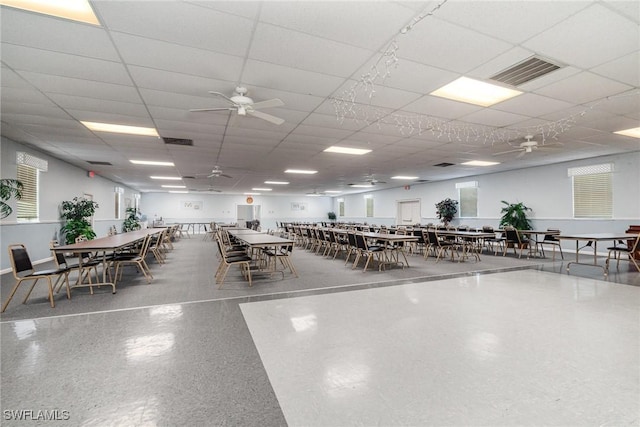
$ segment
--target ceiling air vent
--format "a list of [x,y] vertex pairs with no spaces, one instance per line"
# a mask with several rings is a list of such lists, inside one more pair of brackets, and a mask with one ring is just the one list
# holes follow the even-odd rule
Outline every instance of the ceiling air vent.
[[113,165],[109,162],[101,161],[89,161],[87,160],[86,162],[93,165],[99,165],[110,166]]
[[442,162],[444,163],[440,163],[433,166],[437,167],[447,167],[455,165],[452,163]]
[[193,146],[193,139],[177,138],[162,137],[163,140],[165,144],[179,145],[186,146]]
[[513,66],[489,78],[496,81],[514,86],[518,86],[556,70],[561,67],[535,56],[533,56],[524,61]]

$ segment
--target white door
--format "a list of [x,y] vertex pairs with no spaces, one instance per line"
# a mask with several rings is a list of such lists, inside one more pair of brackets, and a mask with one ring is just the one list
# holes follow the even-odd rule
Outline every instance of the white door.
[[411,200],[409,201],[401,201],[397,203],[397,225],[406,226],[415,224],[420,223],[421,219],[420,200]]

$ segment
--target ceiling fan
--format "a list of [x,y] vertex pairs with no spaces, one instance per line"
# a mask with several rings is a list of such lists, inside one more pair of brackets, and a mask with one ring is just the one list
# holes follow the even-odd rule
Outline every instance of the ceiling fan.
[[276,98],[258,102],[254,102],[252,98],[247,97],[247,88],[239,86],[235,88],[235,92],[233,96],[229,97],[222,93],[213,91],[208,92],[222,98],[231,105],[227,107],[217,107],[198,109],[191,109],[188,111],[195,112],[224,111],[236,111],[238,116],[245,116],[247,115],[262,119],[277,125],[284,123],[283,119],[274,116],[260,111],[260,109],[283,106],[284,104],[280,99]]
[[206,189],[201,189],[191,188],[187,190],[190,192],[218,192],[216,193],[222,192],[222,190],[211,188],[213,187],[210,187]]
[[360,186],[358,187],[368,186],[372,187],[376,185],[377,184],[386,184],[386,181],[382,181],[377,179],[372,175],[367,175],[365,178],[365,182],[347,184],[350,186]]
[[520,143],[518,148],[510,150],[500,152],[493,154],[496,156],[517,152],[521,153],[516,156],[516,158],[523,157],[525,154],[533,152],[535,150],[551,148],[547,146],[550,144],[543,145],[539,145],[537,141],[533,140],[533,135],[525,135],[525,141]]
[[214,178],[219,177],[232,178],[230,175],[223,173],[223,171],[216,165],[209,175],[207,175],[207,178]]

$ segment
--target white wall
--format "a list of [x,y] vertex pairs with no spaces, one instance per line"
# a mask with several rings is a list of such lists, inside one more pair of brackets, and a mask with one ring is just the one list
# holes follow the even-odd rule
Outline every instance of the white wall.
[[[59,212],[61,202],[85,194],[91,194],[99,206],[94,217],[94,229],[98,236],[106,235],[110,226],[115,226],[119,231],[124,218],[124,198],[133,199],[134,190],[123,185],[100,177],[89,178],[86,170],[81,169],[43,153],[8,139],[2,137],[0,151],[0,177],[5,178],[16,178],[16,152],[21,151],[48,161],[48,171],[40,173],[39,186],[39,221],[31,223],[17,222],[15,214],[15,200],[11,200],[9,204],[14,210],[12,214],[0,222],[0,236],[2,243],[2,250],[0,250],[0,265],[2,270],[10,267],[6,247],[13,243],[25,243],[33,261],[50,258],[49,243],[51,239],[59,239],[59,232],[62,225]],[[114,189],[117,186],[124,188],[120,210],[121,220],[115,220],[115,204]]]
[[[247,205],[246,196],[242,195],[193,194],[145,193],[141,196],[140,206],[142,213],[146,215],[150,222],[155,218],[162,217],[167,223],[178,222],[210,222],[231,223],[237,221],[236,210],[237,205]],[[287,221],[327,221],[327,214],[332,208],[332,201],[330,197],[284,196],[260,195],[262,196],[253,196],[253,206],[260,206],[261,214],[260,219],[263,230],[276,229],[276,222]],[[195,210],[191,208],[185,207],[185,202],[190,202],[193,207],[202,205],[202,209]],[[299,207],[304,205],[305,210],[293,210],[292,203]]]
[[[253,205],[261,205],[261,222],[263,229],[273,229],[280,221],[327,221],[327,212],[332,211],[338,213],[338,198],[345,200],[345,215],[337,220],[392,225],[396,223],[397,202],[404,200],[419,200],[421,204],[421,223],[437,222],[435,204],[445,198],[458,199],[455,182],[478,180],[478,218],[455,218],[453,224],[466,224],[473,227],[485,225],[498,226],[502,201],[521,202],[533,209],[530,216],[535,228],[557,227],[566,232],[618,232],[626,230],[630,224],[640,224],[640,152],[625,154],[512,171],[416,185],[411,185],[409,191],[400,188],[333,197],[279,196],[253,196]],[[24,151],[49,161],[49,171],[43,174],[41,182],[41,219],[39,223],[22,224],[15,223],[15,216],[11,216],[0,223],[2,246],[17,242],[26,243],[34,260],[49,258],[48,245],[50,240],[57,237],[60,226],[58,209],[60,202],[86,193],[93,194],[100,207],[95,216],[95,230],[99,236],[106,235],[108,228],[114,224],[120,230],[122,220],[115,220],[113,188],[117,185],[126,189],[123,197],[133,199],[134,190],[99,177],[88,178],[86,171],[4,138],[1,149],[1,177],[6,178],[16,177],[15,151]],[[141,211],[152,221],[154,216],[161,217],[168,222],[194,221],[201,222],[236,222],[236,205],[246,204],[246,196],[193,194],[143,193],[140,202]],[[609,220],[572,219],[572,195],[571,180],[567,175],[567,168],[609,162],[614,164],[614,218]],[[366,218],[364,194],[373,196],[374,201],[374,218]],[[202,201],[202,210],[185,209],[184,201]],[[8,268],[5,249],[0,253],[2,269]],[[306,210],[292,210],[292,204],[305,203]]]
[[[421,203],[421,223],[438,223],[435,204],[446,198],[459,199],[455,186],[456,182],[478,181],[478,218],[455,218],[453,224],[466,224],[473,227],[488,225],[497,227],[501,216],[502,200],[512,203],[521,202],[532,209],[530,216],[534,227],[540,229],[555,227],[567,232],[618,232],[626,230],[630,224],[640,224],[640,151],[621,155],[610,156],[518,170],[415,185],[410,185],[409,191],[402,188],[375,191],[335,197],[333,210],[338,213],[338,198],[345,201],[345,215],[337,220],[391,225],[396,224],[397,201],[419,199]],[[603,163],[614,163],[613,184],[613,219],[573,219],[572,182],[567,173],[568,168]],[[374,218],[366,218],[364,195],[371,195],[374,200]]]

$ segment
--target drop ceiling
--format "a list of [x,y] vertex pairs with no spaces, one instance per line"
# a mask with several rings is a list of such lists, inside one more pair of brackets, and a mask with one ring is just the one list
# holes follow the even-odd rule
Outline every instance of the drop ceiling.
[[[439,2],[191,1],[90,1],[101,25],[95,26],[6,7],[1,7],[1,135],[143,192],[166,191],[151,175],[196,176],[182,180],[188,189],[217,189],[223,194],[242,194],[271,180],[291,182],[286,186],[273,186],[272,194],[301,194],[340,190],[344,194],[360,190],[348,185],[376,179],[375,189],[407,185],[389,178],[396,175],[418,176],[420,181],[435,181],[640,150],[640,140],[612,133],[640,126],[640,3],[635,1],[448,1],[434,11]],[[429,95],[432,91],[462,76],[485,80],[535,55],[561,68],[516,87],[523,94],[486,108]],[[286,121],[279,126],[251,116],[236,117],[233,111],[194,113],[190,109],[228,106],[209,90],[232,96],[236,86],[244,86],[255,102],[279,97],[285,106],[263,110]],[[361,119],[337,116],[334,102],[366,75],[394,40],[396,60],[385,79],[376,79],[372,98],[360,91],[355,103]],[[194,140],[192,146],[164,144],[164,139],[89,131],[79,121],[104,122],[155,128],[162,137]],[[524,154],[494,155],[518,147],[527,132],[543,143],[543,136],[529,130],[547,130],[571,119],[556,138],[544,138],[546,149]],[[420,117],[443,124],[445,132],[419,131],[398,125],[397,117]],[[509,130],[514,138],[479,141],[458,134],[455,129],[486,130]],[[359,156],[323,152],[332,145],[371,149],[370,153]],[[175,167],[139,166],[128,160],[174,161]],[[460,164],[472,160],[500,161],[493,167],[473,167]],[[285,175],[288,168],[318,170],[316,175]],[[206,178],[216,164],[229,177]],[[413,23],[412,28],[403,35],[400,30]]]

